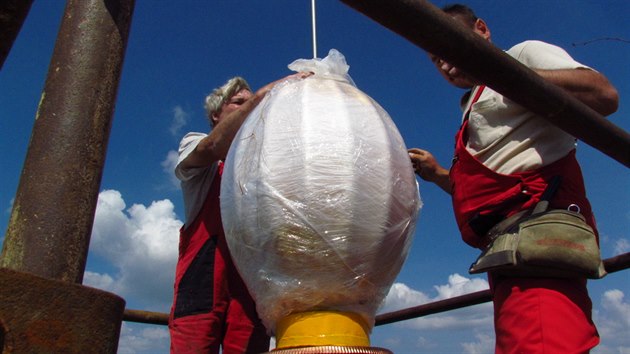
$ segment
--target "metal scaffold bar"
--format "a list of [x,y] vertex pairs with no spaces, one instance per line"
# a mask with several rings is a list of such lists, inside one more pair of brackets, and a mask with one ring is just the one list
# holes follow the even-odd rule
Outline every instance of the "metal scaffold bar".
[[537,74],[477,35],[452,19],[426,0],[340,0],[355,9],[425,50],[438,56],[455,65],[493,89],[541,116],[560,128],[630,168],[630,134],[615,125],[560,88],[546,81]]
[[168,325],[168,319],[169,315],[165,313],[146,311],[129,309],[125,309],[123,319],[126,321],[143,323],[164,325]]

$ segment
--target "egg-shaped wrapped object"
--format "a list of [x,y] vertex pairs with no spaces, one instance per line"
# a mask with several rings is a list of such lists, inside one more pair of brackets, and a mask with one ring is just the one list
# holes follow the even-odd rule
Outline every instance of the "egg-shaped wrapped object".
[[371,330],[376,310],[386,295],[408,254],[421,204],[418,187],[405,145],[393,121],[381,106],[355,86],[347,73],[349,67],[341,53],[332,49],[326,59],[296,60],[289,68],[296,71],[311,71],[316,74],[303,80],[288,81],[277,85],[263,100],[243,124],[233,142],[225,162],[221,191],[222,218],[228,244],[234,262],[256,302],[259,315],[268,329],[274,331],[277,321],[290,314],[318,310],[346,311],[361,314]]

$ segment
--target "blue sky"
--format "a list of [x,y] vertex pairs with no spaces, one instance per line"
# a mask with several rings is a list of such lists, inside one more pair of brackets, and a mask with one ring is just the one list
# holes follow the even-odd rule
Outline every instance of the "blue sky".
[[[309,0],[195,0],[137,0],[103,176],[84,283],[116,293],[126,298],[128,308],[164,312],[169,311],[179,228],[184,215],[181,194],[171,172],[178,142],[187,131],[209,131],[202,104],[204,95],[233,75],[243,75],[255,89],[290,73],[286,65],[298,58],[313,58]],[[397,125],[408,147],[421,147],[431,151],[445,165],[450,159],[455,131],[460,123],[457,103],[462,92],[446,84],[431,65],[424,51],[336,0],[317,1],[317,48],[321,58],[333,47],[345,55],[351,75],[358,87],[385,108]],[[630,3],[625,0],[553,0],[512,1],[476,0],[467,2],[489,24],[494,44],[504,49],[529,38],[542,40],[564,47],[574,58],[604,73],[620,92],[620,109],[608,119],[630,132],[630,27],[627,23]],[[0,74],[0,227],[5,231],[65,3],[60,0],[36,0]],[[420,181],[420,192],[424,203],[411,252],[381,311],[391,311],[487,288],[485,277],[467,275],[467,267],[478,253],[461,242],[452,216],[449,197],[435,186]],[[488,303],[469,308],[374,328],[371,338],[373,346],[385,347],[397,353],[490,353],[493,347],[492,310]],[[578,155],[600,230],[602,254],[606,258],[630,251],[630,170],[584,143],[578,143]],[[630,272],[625,271],[588,284],[594,304],[594,317],[603,341],[594,353],[630,353]],[[168,353],[168,331],[162,326],[123,323],[119,353]],[[432,2],[440,7],[447,2],[440,0]]]

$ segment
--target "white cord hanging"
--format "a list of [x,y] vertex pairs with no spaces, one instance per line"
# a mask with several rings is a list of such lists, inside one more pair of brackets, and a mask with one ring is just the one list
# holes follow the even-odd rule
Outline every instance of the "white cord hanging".
[[313,59],[317,58],[317,50],[316,29],[316,12],[315,7],[316,0],[311,0],[312,20],[312,31],[313,51]]

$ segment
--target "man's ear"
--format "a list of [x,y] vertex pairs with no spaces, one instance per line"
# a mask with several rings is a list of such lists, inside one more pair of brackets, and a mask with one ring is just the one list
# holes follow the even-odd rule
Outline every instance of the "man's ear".
[[485,22],[481,19],[477,19],[475,22],[473,30],[478,34],[482,36],[486,40],[490,41],[491,37],[491,33],[489,28]]
[[211,118],[212,123],[213,127],[217,125],[219,120],[219,113],[218,115],[215,111],[215,113],[212,113]]

